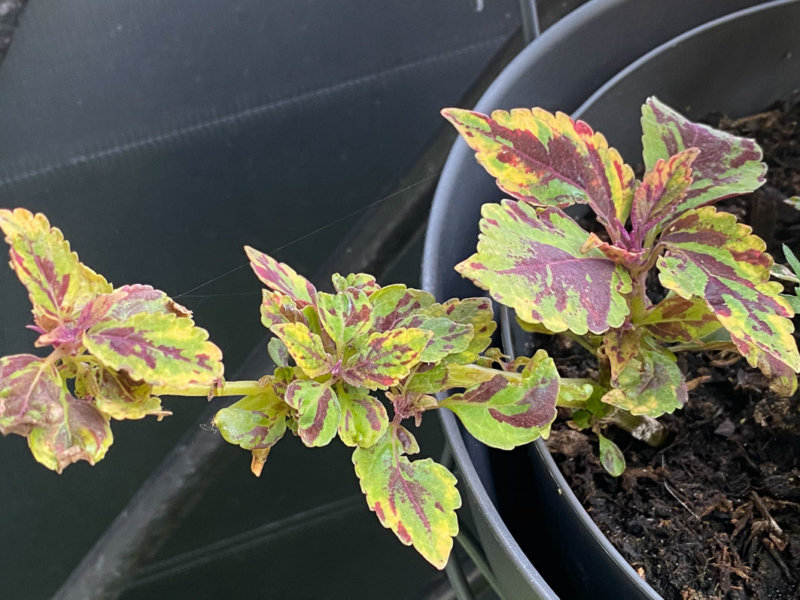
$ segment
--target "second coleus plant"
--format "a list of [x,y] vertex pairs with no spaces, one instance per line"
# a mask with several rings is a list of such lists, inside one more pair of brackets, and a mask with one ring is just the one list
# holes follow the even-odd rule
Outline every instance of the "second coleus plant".
[[[783,285],[769,280],[773,258],[765,252],[765,243],[731,215],[710,205],[728,197],[748,193],[763,185],[766,168],[758,144],[690,121],[653,97],[642,106],[643,152],[646,171],[640,182],[602,135],[562,113],[552,114],[542,109],[497,111],[490,116],[454,108],[443,112],[475,152],[478,160],[513,200],[483,205],[478,252],[457,266],[458,271],[489,292],[494,299],[514,309],[523,328],[542,333],[568,333],[597,356],[600,376],[593,401],[579,408],[574,423],[600,430],[604,419],[616,411],[653,418],[681,407],[687,400],[686,378],[676,363],[677,351],[723,348],[735,349],[770,379],[773,391],[788,396],[795,392],[800,359],[793,335],[793,310],[781,295]],[[600,235],[585,230],[564,209],[577,204],[587,205],[602,228]],[[647,276],[657,270],[663,298],[652,301]],[[603,464],[614,473],[624,468],[617,452],[610,452]],[[610,445],[601,435],[601,452]]]

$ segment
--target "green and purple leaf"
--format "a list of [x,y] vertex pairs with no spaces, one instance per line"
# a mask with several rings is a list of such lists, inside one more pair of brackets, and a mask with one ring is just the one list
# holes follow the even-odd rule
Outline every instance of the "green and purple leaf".
[[295,420],[297,424],[297,433],[306,447],[318,447],[327,445],[335,436],[339,426],[341,413],[338,400],[330,385],[308,380],[293,381],[288,387],[285,396],[285,401],[295,412]]
[[634,415],[646,415],[654,418],[682,407],[686,403],[688,396],[685,379],[676,362],[675,355],[662,347],[631,330],[615,330],[606,334],[603,348],[610,365],[612,389],[603,396],[603,402],[627,411]]
[[427,292],[407,287],[402,284],[394,284],[382,288],[370,295],[369,300],[373,307],[374,321],[374,330],[381,332],[398,328],[401,321],[434,304],[435,300],[433,296]]
[[338,428],[339,437],[345,445],[353,447],[358,446],[367,448],[375,444],[385,433],[389,423],[387,411],[380,401],[372,397],[364,390],[347,386],[345,390],[340,390],[338,397],[341,413],[341,417]]
[[113,291],[112,287],[104,278],[81,263],[59,229],[51,227],[46,217],[41,213],[34,215],[27,210],[18,208],[13,211],[0,210],[0,226],[10,247],[10,265],[28,291],[36,323],[42,334],[77,317],[83,306],[99,294]]
[[129,419],[140,419],[151,414],[161,418],[172,413],[162,410],[160,398],[152,396],[152,385],[139,381],[135,381],[123,372],[117,372],[107,369],[81,363],[75,378],[75,394],[78,398],[93,402],[97,409],[112,418],[118,420]]
[[564,113],[552,114],[540,108],[493,112],[491,117],[474,112],[457,109],[445,109],[442,113],[456,128],[470,147],[475,150],[477,160],[497,181],[499,187],[516,198],[536,205],[564,207],[577,203],[589,203],[614,240],[620,239],[629,213],[634,190],[634,176],[631,168],[623,162],[618,152],[609,146],[604,136],[594,132],[585,122],[573,120]]
[[686,299],[676,294],[669,294],[665,299],[649,309],[642,320],[635,325],[644,325],[656,340],[668,343],[700,341],[708,335],[719,329],[721,325],[715,314],[709,309],[704,299],[697,297]]
[[414,328],[431,331],[433,335],[419,357],[419,362],[433,363],[438,362],[448,356],[462,352],[467,350],[473,337],[473,325],[457,323],[446,317],[431,317],[424,314],[416,314],[401,320],[397,327]]
[[377,443],[368,448],[357,448],[353,455],[353,463],[368,505],[375,512],[383,526],[392,530],[404,545],[412,545],[421,555],[438,569],[443,569],[451,552],[454,537],[458,532],[458,522],[455,511],[462,503],[455,485],[457,480],[446,468],[429,459],[419,460],[412,462],[403,454],[403,445],[390,429]]
[[699,152],[696,148],[691,148],[671,156],[668,160],[658,159],[651,170],[647,172],[635,192],[631,216],[632,235],[638,247],[654,239],[668,221],[675,213],[676,209],[684,199],[692,181],[692,165]]
[[290,355],[286,346],[279,338],[274,337],[269,340],[267,348],[269,356],[277,368],[290,366]]
[[47,467],[60,473],[69,464],[81,460],[94,464],[104,457],[113,440],[107,417],[102,414],[89,402],[74,398],[66,389],[58,372],[52,363],[32,355],[14,355],[0,358],[0,431],[3,435],[17,434],[28,438],[28,444],[36,460]]
[[601,464],[606,471],[614,477],[620,477],[626,468],[626,463],[622,452],[616,444],[598,432],[597,434],[599,441],[599,451]]
[[225,440],[246,450],[267,450],[276,444],[283,436],[286,430],[286,420],[290,409],[272,387],[268,386],[263,393],[247,396],[228,407],[218,411],[214,418],[213,422]]
[[333,371],[334,375],[340,374],[345,382],[355,387],[365,387],[372,390],[385,389],[396,384],[408,375],[412,367],[419,362],[421,354],[433,335],[429,330],[399,328],[383,332],[374,332],[365,340],[358,340],[357,353],[344,364],[339,372]]
[[220,349],[208,340],[208,333],[195,325],[190,319],[172,314],[142,312],[134,315],[121,323],[115,320],[101,321],[83,334],[83,342],[87,350],[109,368],[116,371],[124,371],[133,379],[156,385],[178,386],[197,384],[212,386],[223,376],[222,356]]
[[249,246],[245,246],[244,249],[250,261],[251,268],[259,279],[268,287],[273,290],[290,296],[300,308],[310,304],[315,304],[316,288],[306,279],[298,274],[289,266]]
[[332,277],[334,288],[337,292],[343,292],[349,289],[354,289],[362,291],[369,296],[374,292],[382,288],[373,276],[365,273],[359,273],[355,274],[351,273],[344,277],[336,272]]
[[289,324],[276,325],[272,327],[272,331],[285,345],[289,353],[299,368],[310,378],[315,378],[327,373],[331,370],[330,358],[326,352],[321,337],[311,331],[304,323],[287,323]]
[[502,375],[496,375],[491,379],[463,393],[453,395],[441,401],[440,405],[451,409],[459,418],[469,432],[478,440],[492,447],[504,449],[510,449],[547,435],[551,424],[556,416],[556,403],[559,393],[560,378],[553,361],[544,350],[539,350],[522,373],[522,380],[517,383]]
[[792,395],[798,383],[794,374],[800,370],[800,356],[793,336],[792,309],[780,295],[783,289],[781,283],[768,281],[772,259],[765,251],[765,243],[751,233],[750,227],[737,223],[733,215],[717,211],[712,207],[704,207],[686,212],[669,226],[660,240],[669,252],[658,260],[661,284],[684,298],[701,297],[730,335],[732,341],[751,366],[759,368],[771,381],[772,388],[779,394]]
[[334,294],[319,292],[317,296],[318,315],[321,325],[338,348],[343,348],[354,339],[369,333],[374,322],[373,310],[367,295],[361,291],[352,289]]
[[558,208],[536,208],[524,203],[506,200],[499,204],[487,204],[482,207],[481,233],[476,254],[456,266],[457,271],[488,291],[495,300],[515,309],[518,317],[525,322],[542,323],[549,331],[560,332],[568,329],[580,335],[588,332],[599,333],[622,324],[629,311],[624,295],[631,291],[631,281],[627,271],[610,260],[599,250],[582,248],[590,235]]
[[642,107],[643,152],[646,170],[654,169],[659,159],[666,161],[675,155],[691,148],[699,149],[699,154],[692,164],[692,182],[683,199],[672,208],[671,213],[676,216],[689,209],[705,205],[732,196],[752,192],[763,184],[766,167],[761,161],[763,152],[753,140],[739,137],[691,121],[652,96]]

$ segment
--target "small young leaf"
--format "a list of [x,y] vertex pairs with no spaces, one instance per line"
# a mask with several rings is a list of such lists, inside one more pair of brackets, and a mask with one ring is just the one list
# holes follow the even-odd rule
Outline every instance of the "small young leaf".
[[321,325],[339,349],[342,348],[355,338],[367,334],[371,328],[374,321],[372,307],[366,294],[358,290],[348,290],[334,295],[321,292],[317,293],[318,313]]
[[27,210],[18,208],[13,211],[0,210],[0,226],[10,247],[10,265],[28,291],[37,325],[45,332],[77,316],[83,306],[98,294],[112,292],[112,287],[104,278],[81,263],[59,229],[51,227],[46,217],[41,213],[34,215]]
[[619,477],[625,471],[626,465],[624,456],[618,446],[601,434],[597,433],[599,441],[599,446],[600,460],[603,467],[608,473],[614,477]]
[[634,190],[633,170],[623,162],[618,152],[610,147],[602,134],[594,132],[586,123],[574,120],[560,112],[554,115],[542,109],[535,108],[531,110],[494,111],[490,117],[466,110],[446,109],[441,112],[456,128],[470,147],[475,150],[477,160],[497,181],[499,187],[516,198],[536,205],[564,207],[577,203],[589,203],[614,240],[618,239],[629,213]]
[[382,288],[373,276],[365,273],[349,274],[345,278],[336,272],[332,277],[334,288],[337,292],[343,292],[349,289],[354,289],[362,291],[369,296],[374,292]]
[[473,325],[457,323],[446,317],[432,317],[422,314],[417,314],[408,317],[399,322],[398,327],[415,328],[431,331],[433,335],[419,357],[419,362],[435,363],[452,354],[456,354],[467,350],[473,337]]
[[685,299],[671,292],[665,299],[649,309],[644,317],[637,325],[644,325],[656,340],[669,343],[698,341],[719,329],[721,325],[715,314],[708,307],[704,299],[700,298]]
[[265,450],[270,448],[282,438],[286,430],[286,420],[289,408],[277,394],[271,386],[267,386],[263,393],[247,396],[228,407],[217,412],[213,422],[225,440],[246,450]]
[[249,246],[245,246],[244,249],[250,261],[251,268],[259,279],[268,287],[273,290],[290,296],[300,308],[315,303],[316,289],[309,281],[295,272],[292,268],[285,264],[277,261],[273,258]]
[[376,444],[368,448],[357,448],[353,455],[353,463],[368,505],[375,512],[383,526],[392,530],[404,545],[412,545],[421,555],[438,569],[444,569],[452,548],[452,539],[458,532],[458,522],[455,511],[462,503],[455,485],[457,480],[446,468],[428,459],[411,462],[402,453],[402,446],[390,429]]
[[131,419],[140,419],[150,415],[165,416],[171,413],[162,410],[160,398],[151,395],[152,385],[139,381],[134,381],[123,372],[117,372],[107,369],[94,366],[89,366],[82,363],[76,375],[75,382],[75,395],[79,398],[92,401],[99,411],[116,420]]
[[318,447],[327,445],[335,436],[340,422],[340,406],[336,395],[329,385],[307,380],[297,380],[288,385],[285,397],[285,402],[296,411],[297,433],[305,445],[309,447]]
[[345,445],[353,447],[357,446],[368,448],[377,442],[385,432],[389,422],[386,410],[382,403],[368,394],[365,390],[348,386],[344,393],[339,392],[338,397],[341,410],[341,417],[338,429],[340,439]]
[[490,446],[503,449],[510,449],[529,442],[549,433],[549,428],[556,416],[556,403],[559,391],[559,377],[554,363],[544,350],[539,350],[523,372],[521,382],[517,385],[501,374],[461,394],[454,395],[441,401],[440,405],[451,409],[475,438]]
[[358,353],[348,360],[341,371],[341,375],[344,381],[356,387],[366,387],[372,390],[388,388],[407,376],[414,365],[418,363],[422,352],[432,337],[432,332],[424,330],[399,328],[383,332],[375,332],[365,340],[359,340]]
[[475,362],[480,354],[490,346],[493,333],[497,327],[494,317],[494,313],[491,300],[484,297],[460,299],[451,299],[440,305],[443,315],[430,313],[432,307],[425,311],[434,316],[444,316],[458,323],[472,325],[473,329],[473,336],[466,350],[447,357],[447,362],[455,362],[461,364],[469,364]]
[[409,288],[401,284],[394,284],[382,288],[370,295],[369,300],[373,307],[374,319],[374,329],[380,332],[387,331],[399,327],[398,323],[409,316],[415,314],[422,309],[434,304],[435,300],[431,294],[423,291]]
[[642,107],[642,119],[644,159],[647,170],[653,170],[658,160],[668,160],[674,155],[691,148],[701,151],[692,165],[692,182],[683,200],[670,211],[676,216],[687,210],[732,196],[752,192],[763,184],[766,167],[761,161],[762,151],[753,140],[739,137],[690,121],[652,96]]
[[[785,257],[791,268],[794,273],[796,279],[800,279],[800,261],[787,245],[783,243],[782,248]],[[800,283],[800,281],[796,281],[796,283]]]
[[456,270],[489,292],[494,299],[515,309],[520,319],[527,322],[539,322],[554,333],[569,330],[582,336],[589,331],[600,333],[622,324],[629,311],[624,295],[631,291],[631,280],[626,270],[610,261],[597,249],[582,250],[588,235],[578,224],[557,208],[535,208],[520,202],[504,201],[500,204],[483,205],[478,253],[456,266]]
[[261,321],[264,326],[269,329],[276,325],[281,325],[289,323],[306,323],[306,317],[291,297],[280,292],[275,292],[267,290],[262,290],[262,302],[260,307]]
[[277,368],[278,367],[285,367],[289,366],[290,355],[286,346],[279,338],[274,337],[269,340],[267,348],[269,356]]
[[703,298],[731,337],[732,341],[751,366],[759,368],[767,376],[772,378],[771,386],[778,394],[791,395],[798,385],[794,373],[800,370],[800,357],[792,333],[794,328],[790,319],[793,314],[791,307],[779,296],[783,288],[779,282],[768,282],[772,258],[764,252],[765,244],[761,239],[750,234],[750,227],[737,223],[733,215],[716,211],[714,207],[704,207],[686,212],[671,224],[660,240],[669,251],[657,261],[662,285],[687,299],[695,296]]
[[67,392],[59,374],[53,365],[33,355],[14,355],[0,358],[0,434],[17,434],[28,438],[28,444],[36,460],[50,469],[60,473],[69,464],[82,459],[94,464],[104,457],[113,440],[107,417],[101,414],[91,403],[77,399]]
[[279,339],[283,342],[297,365],[310,378],[318,377],[330,371],[330,359],[324,348],[321,338],[316,334],[311,332],[305,324],[299,323],[290,323],[272,326],[272,330]]
[[677,365],[674,354],[652,342],[643,338],[635,331],[614,330],[606,334],[603,347],[611,368],[611,383],[614,388],[603,396],[603,402],[623,409],[634,415],[644,415],[655,417],[670,413],[684,405],[688,397],[684,376]]
[[635,192],[631,217],[632,230],[641,245],[646,236],[652,240],[674,213],[675,209],[684,198],[688,189],[692,182],[692,164],[699,152],[695,147],[670,156],[669,160],[658,159],[651,170],[646,173],[641,183]]
[[180,386],[191,384],[212,385],[223,376],[222,354],[218,347],[208,341],[208,334],[205,330],[195,326],[190,319],[170,314],[144,312],[134,315],[122,323],[112,320],[99,322],[83,335],[83,342],[87,350],[114,371],[125,371],[133,379],[156,385]]

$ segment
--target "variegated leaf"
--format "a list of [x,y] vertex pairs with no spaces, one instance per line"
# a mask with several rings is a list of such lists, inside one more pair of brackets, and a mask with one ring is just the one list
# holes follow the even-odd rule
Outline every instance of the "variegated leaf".
[[142,312],[134,315],[122,323],[113,320],[101,321],[83,334],[83,342],[87,350],[106,366],[116,371],[124,371],[133,379],[156,385],[181,386],[190,384],[213,385],[223,376],[222,354],[218,347],[208,340],[208,334],[205,330],[195,326],[190,319],[172,314]]
[[751,234],[750,227],[737,223],[733,215],[716,211],[713,206],[690,210],[673,222],[660,239],[669,252],[658,259],[661,284],[685,298],[702,297],[730,335],[732,341],[751,366],[757,367],[772,380],[771,385],[776,392],[791,396],[797,385],[795,374],[800,368],[800,355],[793,337],[792,309],[780,296],[782,284],[768,281],[772,259],[765,251],[764,241]]
[[288,406],[271,386],[267,386],[263,393],[247,396],[231,405],[217,412],[213,421],[226,441],[247,450],[267,450],[277,443],[283,436],[286,430],[286,421],[289,410]]
[[675,294],[669,294],[665,299],[649,309],[642,320],[636,324],[646,326],[648,330],[658,341],[671,343],[698,341],[720,328],[721,324],[715,315],[708,307],[704,299],[699,297],[687,299]]
[[332,277],[334,288],[337,292],[343,292],[351,288],[362,291],[369,296],[374,292],[380,289],[381,287],[373,276],[365,273],[359,273],[355,274],[351,273],[344,277],[336,272]]
[[553,361],[544,350],[539,350],[523,372],[521,381],[517,383],[501,375],[496,375],[491,379],[463,393],[451,396],[440,402],[441,406],[449,408],[456,414],[470,433],[478,440],[490,446],[503,449],[510,449],[549,434],[550,425],[556,417],[556,403],[559,392],[559,376]]
[[610,365],[612,389],[602,397],[604,402],[627,411],[634,415],[644,415],[655,417],[670,413],[684,405],[688,397],[685,379],[676,362],[675,355],[634,331],[613,330],[606,334],[603,348]]
[[409,391],[405,389],[396,394],[391,391],[386,391],[386,396],[392,404],[396,415],[402,419],[411,418],[415,418],[415,424],[418,428],[421,424],[422,416],[425,411],[438,409],[440,405],[436,398],[428,394]]
[[449,363],[469,364],[475,362],[480,354],[490,345],[492,336],[497,326],[494,317],[491,299],[482,297],[461,299],[451,299],[441,304],[434,304],[422,310],[425,314],[435,317],[445,317],[456,323],[473,326],[473,335],[465,350],[449,355],[442,360]]
[[357,353],[346,362],[340,373],[345,382],[356,387],[365,387],[372,390],[385,389],[396,384],[408,375],[411,368],[419,362],[421,354],[432,336],[432,332],[424,330],[399,328],[383,332],[374,332],[366,340],[358,339]]
[[273,326],[272,330],[275,334],[285,345],[296,364],[309,378],[314,378],[331,371],[330,358],[325,350],[320,336],[310,331],[304,323],[289,323]]
[[658,159],[651,170],[647,172],[635,192],[631,216],[632,233],[640,248],[646,240],[653,240],[674,213],[677,206],[683,201],[692,182],[692,165],[699,152],[696,148],[691,148],[671,156],[668,160]]
[[275,292],[268,290],[262,290],[262,302],[260,307],[261,321],[264,326],[269,329],[276,325],[280,325],[288,323],[307,323],[305,315],[298,307],[294,300],[289,296],[280,292]]
[[623,454],[616,444],[598,432],[600,461],[605,470],[614,477],[620,477],[626,468],[626,462]]
[[340,421],[341,412],[337,396],[328,384],[324,384],[309,380],[297,380],[288,385],[284,401],[295,411],[295,420],[297,424],[297,434],[305,445],[309,447],[317,447],[327,445],[336,435]]
[[369,300],[373,307],[374,321],[374,330],[381,332],[397,328],[399,322],[411,315],[415,314],[421,310],[434,304],[435,300],[433,296],[427,292],[406,287],[402,284],[394,284],[382,288],[370,295]]
[[114,419],[120,420],[127,419],[140,419],[152,414],[161,417],[172,413],[162,410],[160,398],[152,396],[152,386],[146,383],[133,380],[123,372],[117,372],[107,369],[82,363],[75,377],[75,395],[79,398],[90,401],[103,413]]
[[456,354],[467,350],[473,337],[473,325],[458,323],[446,317],[431,317],[424,314],[416,314],[405,318],[398,323],[398,327],[409,328],[416,328],[433,332],[433,335],[420,355],[419,361],[431,363],[437,362],[452,354]]
[[504,201],[500,204],[483,205],[478,253],[456,266],[457,271],[488,291],[495,300],[513,308],[522,321],[540,323],[553,332],[569,330],[581,335],[588,332],[601,333],[611,327],[620,327],[629,311],[624,295],[631,291],[631,280],[626,270],[612,262],[596,249],[582,250],[588,235],[578,224],[557,208],[536,208],[520,202]]
[[35,215],[24,209],[19,208],[12,211],[0,210],[0,226],[10,247],[10,265],[28,291],[36,322],[42,332],[47,332],[77,316],[84,305],[98,294],[112,292],[112,287],[104,278],[81,263],[59,229],[51,227],[46,217],[40,213]]
[[251,267],[258,278],[268,287],[273,290],[290,296],[300,308],[307,305],[315,303],[316,289],[308,280],[298,274],[289,266],[249,246],[245,246],[244,249],[250,261]]
[[353,463],[368,505],[375,512],[383,526],[392,530],[403,544],[412,546],[427,560],[439,569],[443,569],[448,559],[453,543],[452,539],[458,532],[458,522],[455,511],[462,503],[455,485],[457,480],[446,468],[428,459],[411,462],[403,453],[402,445],[391,429],[375,444],[369,448],[357,448],[353,455]]
[[276,367],[285,367],[289,366],[290,355],[286,346],[278,337],[272,337],[268,343],[268,354]]
[[343,348],[355,338],[367,334],[371,329],[374,320],[372,307],[367,296],[364,292],[355,289],[333,294],[329,294],[322,292],[317,293],[318,314],[322,328],[326,331],[338,348]]
[[652,170],[659,159],[668,160],[674,155],[691,148],[701,151],[692,165],[692,182],[683,200],[673,207],[672,212],[676,216],[684,211],[732,196],[751,192],[763,184],[766,167],[761,161],[763,152],[753,140],[739,137],[690,121],[652,96],[642,107],[642,119],[644,159],[646,168]]
[[33,355],[14,355],[0,358],[0,432],[4,435],[13,433],[27,437],[29,446],[36,460],[47,467],[60,473],[69,464],[81,460],[94,464],[104,457],[113,440],[107,417],[103,415],[89,402],[74,398],[66,389],[54,365]]
[[345,445],[353,447],[358,446],[367,448],[375,444],[385,433],[389,423],[387,411],[380,401],[372,397],[362,389],[347,386],[343,394],[341,389],[338,398],[341,410],[341,417],[338,429],[340,439]]
[[609,146],[604,136],[594,132],[585,122],[573,120],[564,113],[552,114],[540,108],[530,110],[494,111],[490,117],[474,112],[456,109],[444,109],[443,114],[456,128],[471,148],[476,151],[477,160],[497,181],[500,188],[518,199],[538,205],[563,207],[578,203],[589,203],[601,222],[605,225],[614,240],[619,239],[630,210],[634,189],[633,170],[623,162],[618,152]]

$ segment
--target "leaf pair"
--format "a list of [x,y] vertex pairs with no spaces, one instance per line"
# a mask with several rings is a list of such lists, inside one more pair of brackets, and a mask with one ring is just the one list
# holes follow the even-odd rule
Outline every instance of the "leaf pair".
[[[36,330],[40,335],[35,346],[54,346],[54,352],[47,360],[25,354],[0,358],[0,432],[25,435],[36,459],[57,472],[78,459],[93,463],[103,458],[112,441],[109,419],[141,418],[149,414],[164,416],[159,399],[152,395],[153,386],[169,386],[177,390],[194,384],[210,388],[222,378],[223,369],[220,350],[208,340],[208,332],[195,326],[187,311],[150,286],[134,285],[114,289],[105,279],[81,263],[59,230],[51,227],[45,216],[20,209],[0,211],[0,224],[10,248],[10,264],[30,294]],[[68,381],[74,380],[74,394],[69,391]]]

